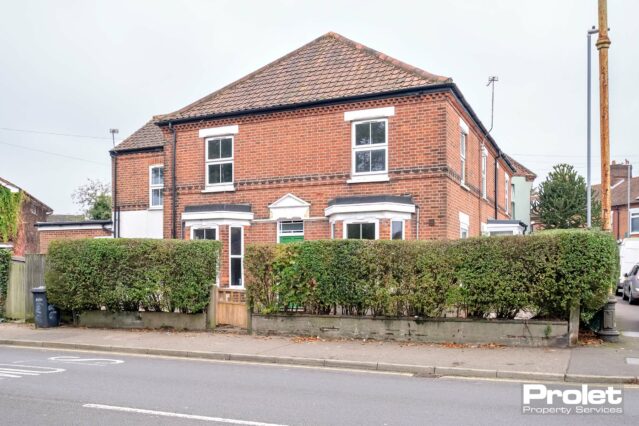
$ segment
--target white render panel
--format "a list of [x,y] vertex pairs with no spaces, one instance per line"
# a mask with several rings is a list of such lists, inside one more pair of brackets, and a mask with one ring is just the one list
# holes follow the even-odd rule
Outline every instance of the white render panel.
[[163,239],[163,210],[140,210],[138,211],[120,211],[120,237],[125,238],[144,238]]
[[211,128],[201,129],[199,131],[199,137],[202,138],[218,136],[230,135],[238,133],[239,129],[238,125],[230,125],[232,126],[227,126]]
[[390,106],[392,107],[387,107],[371,109],[352,111],[348,111],[344,113],[344,120],[347,121],[366,120],[370,119],[390,117],[395,115],[395,106]]

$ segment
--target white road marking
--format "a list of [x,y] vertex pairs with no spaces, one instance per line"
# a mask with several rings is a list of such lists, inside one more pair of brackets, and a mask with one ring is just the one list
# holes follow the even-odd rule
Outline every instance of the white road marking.
[[232,419],[188,414],[169,412],[142,409],[127,407],[114,406],[98,404],[84,404],[83,407],[88,408],[107,410],[124,412],[159,416],[176,418],[180,418],[213,422],[252,426],[286,426],[284,425],[251,421]]
[[630,337],[639,338],[639,332],[633,331],[622,331],[622,335],[626,337]]
[[75,364],[89,365],[100,366],[121,364],[125,361],[116,359],[94,358],[83,358],[72,356],[59,356],[47,358],[51,361]]
[[57,368],[34,366],[19,364],[0,364],[0,378],[21,378],[27,376],[38,376],[42,374],[60,373],[66,371],[65,369]]

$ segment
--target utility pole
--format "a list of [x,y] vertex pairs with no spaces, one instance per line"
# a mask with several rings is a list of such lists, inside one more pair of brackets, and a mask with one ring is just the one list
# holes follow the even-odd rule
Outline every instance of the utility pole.
[[599,31],[593,26],[587,33],[587,111],[587,227],[591,229],[592,223],[592,201],[591,178],[591,159],[592,158],[591,151],[591,102],[592,98],[591,67],[591,36]]
[[[598,0],[598,19],[599,35],[596,44],[599,54],[600,78],[600,123],[601,145],[601,188],[602,220],[602,230],[610,232],[612,227],[610,219],[611,211],[610,176],[609,117],[608,92],[608,49],[611,43],[608,37],[607,10],[607,0]],[[601,313],[602,317],[601,325],[597,335],[605,341],[612,342],[618,341],[620,333],[616,328],[615,313],[616,297],[610,288],[609,298]]]
[[596,44],[599,54],[600,100],[600,128],[601,150],[601,191],[602,219],[602,230],[611,232],[611,223],[610,219],[611,211],[610,176],[610,152],[609,129],[609,109],[608,88],[609,84],[608,73],[608,50],[611,42],[608,36],[607,11],[607,0],[598,0],[598,26],[599,32]]

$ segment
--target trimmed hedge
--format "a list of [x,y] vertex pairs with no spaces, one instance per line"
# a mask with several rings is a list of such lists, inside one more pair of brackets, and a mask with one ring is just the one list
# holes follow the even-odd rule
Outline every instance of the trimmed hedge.
[[48,250],[45,279],[49,301],[61,309],[76,312],[99,309],[103,306],[112,311],[136,311],[140,310],[191,313],[201,313],[209,304],[211,287],[215,281],[220,243],[216,241],[197,241],[130,239],[84,239],[80,240],[61,240],[52,242]]
[[0,317],[3,317],[4,313],[4,309],[6,301],[9,276],[9,271],[11,260],[11,252],[8,250],[0,249]]
[[571,305],[578,301],[586,319],[602,307],[618,274],[619,262],[616,242],[611,235],[596,231],[551,231],[523,237],[485,237],[454,241],[370,241],[348,240],[310,241],[290,244],[248,245],[245,256],[246,280],[249,302],[258,312],[265,313],[303,309],[306,313],[387,316],[441,317],[452,310],[461,310],[469,317],[484,318],[495,315],[499,318],[513,318],[522,310],[533,312],[537,317],[566,319]]

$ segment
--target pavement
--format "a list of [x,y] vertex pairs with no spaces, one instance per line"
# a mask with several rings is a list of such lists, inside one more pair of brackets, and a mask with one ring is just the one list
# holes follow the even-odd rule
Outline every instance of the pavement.
[[[427,424],[450,425],[468,424],[565,425],[597,425],[601,424],[636,425],[639,421],[639,388],[623,384],[623,415],[526,415],[522,414],[522,385],[516,382],[484,379],[418,377],[413,375],[267,364],[234,363],[218,361],[108,353],[99,354],[55,349],[41,349],[0,346],[0,423],[10,425],[201,425],[207,423],[258,426],[309,425],[416,425]],[[553,389],[575,389],[574,385],[555,383]]]
[[36,329],[30,324],[0,323],[0,345],[125,353],[244,362],[398,372],[402,372],[424,376],[453,376],[589,383],[618,383],[639,384],[639,306],[631,306],[619,299],[617,306],[617,326],[623,332],[619,343],[608,343],[567,348],[521,348],[513,347],[427,344],[352,340],[324,340],[308,338],[252,336],[226,333],[96,329],[68,327]]

